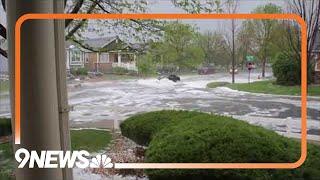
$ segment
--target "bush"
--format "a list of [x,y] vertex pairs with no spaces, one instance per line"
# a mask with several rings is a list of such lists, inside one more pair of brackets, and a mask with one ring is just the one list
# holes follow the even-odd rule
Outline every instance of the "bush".
[[11,120],[6,118],[0,118],[0,137],[3,136],[11,135],[12,134],[11,125]]
[[83,68],[78,68],[76,69],[71,69],[71,74],[75,76],[87,76],[88,74],[88,73],[87,69]]
[[156,67],[155,69],[156,65],[152,62],[152,57],[150,53],[148,53],[144,55],[138,57],[137,63],[138,71],[140,75],[151,75],[156,73]]
[[148,145],[154,135],[164,127],[170,126],[171,123],[176,123],[176,121],[184,120],[184,119],[195,116],[202,115],[203,115],[203,113],[183,111],[164,110],[162,111],[151,112],[143,114],[139,114],[129,118],[120,124],[120,128],[123,136],[127,137],[132,140],[141,145]]
[[[181,111],[160,111],[137,115],[125,121],[121,124],[122,133],[131,139],[149,144],[145,158],[145,162],[150,163],[180,162],[207,163],[213,162],[220,163],[236,162],[241,163],[280,162],[294,162],[298,160],[300,155],[300,142],[279,135],[271,130],[267,130],[261,127],[251,125],[245,122],[233,119],[233,118],[197,112]],[[308,159],[302,167],[292,170],[177,170],[165,170],[163,169],[145,170],[150,179],[316,179],[320,173],[320,151],[318,146],[312,145],[308,145]]]
[[121,67],[113,67],[112,70],[113,75],[114,74],[121,75],[128,74],[129,72],[129,70],[125,68]]
[[301,72],[300,61],[296,59],[284,54],[285,53],[280,53],[277,57],[275,61],[272,66],[274,76],[276,77],[276,83],[282,85],[299,85],[301,81]]

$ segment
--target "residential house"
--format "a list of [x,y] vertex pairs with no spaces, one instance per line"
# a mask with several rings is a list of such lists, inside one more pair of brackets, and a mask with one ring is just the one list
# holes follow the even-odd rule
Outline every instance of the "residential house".
[[317,35],[318,37],[316,38],[315,45],[312,51],[313,55],[314,53],[315,63],[315,83],[320,84],[320,29],[319,27],[319,31]]
[[122,41],[116,36],[112,37],[108,37],[95,39],[90,39],[83,41],[83,44],[89,47],[93,50],[86,49],[80,46],[75,43],[69,42],[66,43],[66,47],[67,67],[68,70],[76,68],[86,68],[88,71],[93,72],[111,73],[113,67],[121,67],[130,70],[137,71],[136,62],[136,54],[137,52],[133,45],[127,44]]

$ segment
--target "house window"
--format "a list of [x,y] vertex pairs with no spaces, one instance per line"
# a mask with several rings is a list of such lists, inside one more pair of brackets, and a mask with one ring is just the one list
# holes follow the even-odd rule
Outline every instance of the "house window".
[[109,63],[109,53],[101,53],[100,56],[100,62],[103,63]]
[[77,50],[73,50],[75,51],[71,51],[71,61],[74,62],[81,62],[81,52]]

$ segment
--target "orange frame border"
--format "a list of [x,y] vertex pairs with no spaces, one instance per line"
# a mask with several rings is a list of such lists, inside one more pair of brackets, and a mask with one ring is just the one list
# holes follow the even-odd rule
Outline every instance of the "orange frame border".
[[21,96],[20,91],[20,67],[21,51],[20,46],[21,36],[20,32],[22,24],[28,20],[39,20],[62,19],[139,19],[276,19],[281,20],[279,19],[295,20],[301,26],[301,40],[302,38],[301,47],[301,156],[296,162],[292,163],[115,163],[113,167],[120,169],[290,169],[297,168],[303,164],[306,159],[307,153],[307,27],[305,21],[299,16],[295,14],[25,14],[18,19],[15,26],[15,78],[14,82],[15,86],[14,97],[14,111],[15,129],[14,133],[15,137],[15,144],[20,144],[20,138],[21,134],[20,129],[20,111],[21,107],[20,100]]

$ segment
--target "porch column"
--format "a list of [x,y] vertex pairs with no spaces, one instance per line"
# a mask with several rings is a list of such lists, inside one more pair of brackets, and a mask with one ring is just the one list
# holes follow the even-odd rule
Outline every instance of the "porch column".
[[70,70],[70,50],[67,50],[66,53],[66,66],[67,70]]
[[96,72],[99,72],[99,66],[100,58],[100,54],[98,51],[97,55],[96,66]]
[[[21,30],[21,72],[21,89],[20,87],[21,96],[20,100],[21,104],[21,109],[20,113],[21,117],[21,140],[19,145],[14,145],[14,151],[20,148],[24,148],[30,150],[35,150],[39,152],[43,150],[63,150],[67,147],[63,146],[68,143],[68,139],[62,131],[60,124],[60,107],[59,102],[67,99],[60,99],[60,89],[65,87],[58,87],[57,68],[62,66],[62,62],[65,70],[65,57],[64,42],[64,24],[56,23],[52,20],[29,20],[23,23]],[[13,133],[14,133],[14,108],[14,92],[17,90],[14,85],[15,79],[15,50],[14,46],[15,28],[15,24],[17,20],[21,15],[29,13],[58,13],[63,12],[63,1],[47,0],[43,1],[35,0],[7,0],[7,16],[9,60],[11,87],[11,101]],[[24,169],[16,169],[16,180],[25,180],[42,179],[51,180],[62,179],[60,180],[72,179],[72,168],[68,174],[67,169],[53,168],[55,169],[28,168],[27,165]],[[60,2],[61,5],[55,4]],[[62,138],[65,142],[61,142]]]
[[118,54],[118,66],[121,66],[121,55],[119,51]]

